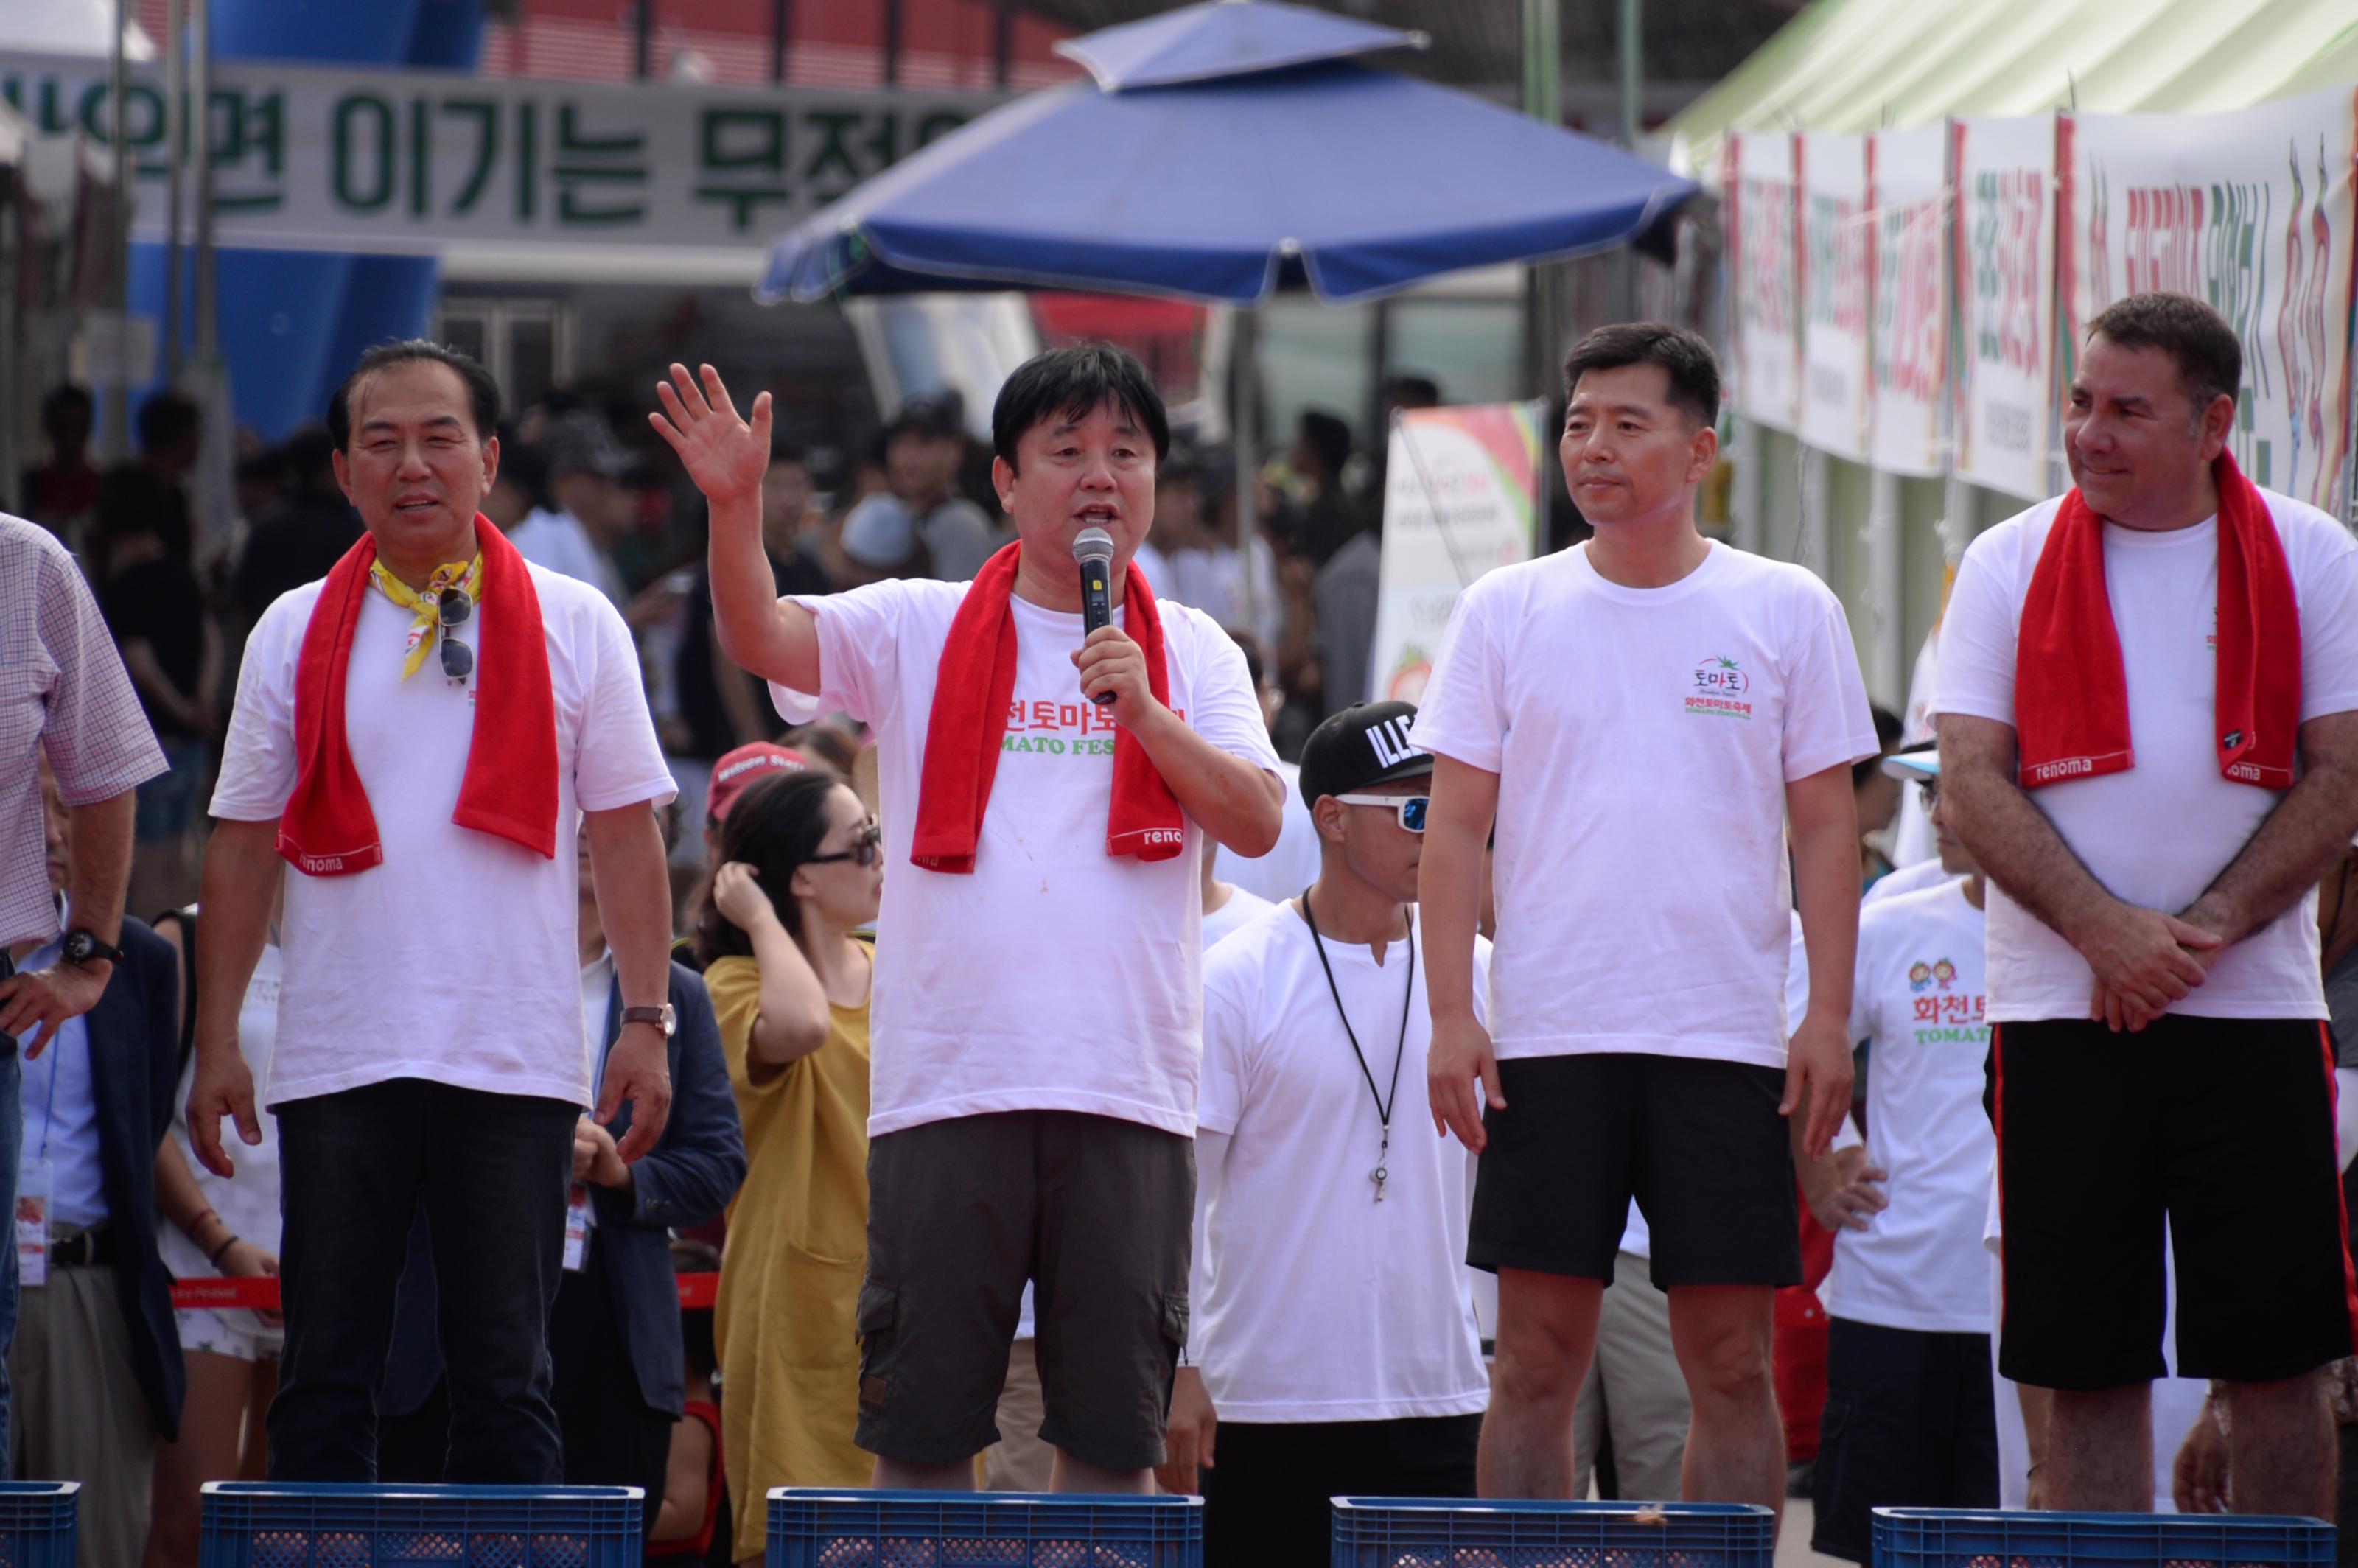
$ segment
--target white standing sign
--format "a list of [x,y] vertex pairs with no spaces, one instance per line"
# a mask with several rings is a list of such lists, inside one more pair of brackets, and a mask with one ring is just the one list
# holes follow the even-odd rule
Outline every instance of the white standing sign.
[[1794,135],[1784,132],[1749,131],[1730,135],[1732,168],[1728,188],[1734,195],[1734,332],[1737,408],[1744,416],[1778,429],[1793,430],[1798,415],[1800,373],[1798,198]]
[[1371,699],[1420,701],[1459,593],[1487,570],[1532,558],[1538,532],[1541,476],[1547,404],[1533,402],[1402,411],[1390,434],[1378,612],[1370,670]]
[[1872,462],[1885,471],[1917,477],[1937,476],[1946,471],[1942,406],[1950,332],[1948,164],[1951,131],[1944,122],[1904,130],[1877,132],[1868,137],[1867,163],[1873,229],[1872,332]]
[[1810,446],[1860,463],[1868,460],[1870,405],[1869,345],[1871,245],[1866,137],[1855,134],[1806,133],[1800,139],[1802,246],[1800,281],[1802,302],[1802,377],[1801,390],[1801,434]]
[[2024,118],[1966,118],[1954,121],[1956,283],[1962,330],[1955,381],[1956,469],[1965,479],[2028,500],[2050,494],[2050,429],[2054,417],[2055,117],[2041,115]]

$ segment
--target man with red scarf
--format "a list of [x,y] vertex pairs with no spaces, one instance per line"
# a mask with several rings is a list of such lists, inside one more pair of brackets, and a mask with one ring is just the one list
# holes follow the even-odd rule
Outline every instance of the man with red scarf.
[[2234,1435],[2237,1511],[2331,1516],[2337,1447],[2320,1368],[2353,1351],[2353,1288],[2336,1163],[2332,1043],[2320,978],[2314,888],[2358,830],[2358,543],[2326,513],[2254,485],[2230,453],[2242,375],[2241,345],[2221,315],[2189,297],[2154,293],[2126,297],[2093,319],[2073,376],[2063,427],[2074,490],[1989,529],[1966,552],[1943,622],[1937,711],[1946,816],[1986,872],[1990,1072],[2005,1246],[2000,1369],[2017,1383],[2055,1390],[2043,1480],[2051,1507],[2138,1511],[2152,1507],[2150,1379],[2162,1375],[2165,1224],[2176,1260],[2179,1371],[2223,1382]]
[[[498,468],[496,384],[471,358],[416,341],[370,349],[330,403],[335,472],[367,531],[324,579],[284,593],[260,618],[248,643],[218,785],[203,881],[195,1074],[187,1117],[200,1156],[222,1177],[222,1118],[257,1142],[255,1087],[240,1051],[237,1015],[285,877],[284,980],[265,1102],[279,1118],[284,1206],[281,1259],[287,1338],[268,1437],[274,1479],[362,1482],[375,1477],[375,1409],[406,1239],[421,1206],[430,1227],[452,1400],[448,1480],[546,1486],[563,1475],[546,1331],[563,1265],[576,1121],[585,1107],[608,1122],[632,1106],[618,1152],[631,1162],[656,1143],[666,1119],[668,886],[654,806],[672,795],[627,629],[593,587],[528,564],[477,509]],[[594,1083],[584,1033],[577,937],[577,831],[586,838],[623,1007],[622,1031]]]
[[[968,583],[892,579],[836,596],[779,599],[761,546],[759,490],[771,443],[767,393],[741,419],[715,372],[674,366],[654,419],[711,503],[710,571],[723,649],[771,687],[790,720],[839,708],[876,731],[887,864],[873,989],[869,1250],[856,1304],[862,1349],[857,1438],[887,1488],[971,1489],[973,1455],[990,1444],[1024,1282],[1036,1282],[1037,1355],[1057,1490],[1149,1492],[1186,1323],[1196,1077],[1201,1051],[1200,854],[1206,836],[1247,856],[1265,853],[1279,834],[1282,786],[1242,653],[1207,616],[1165,601],[1129,562],[1152,525],[1156,465],[1169,449],[1163,405],[1141,366],[1117,348],[1090,344],[1039,355],[1011,374],[993,407],[994,482],[1019,535]],[[1112,537],[1111,623],[1086,632],[1075,538],[1093,527]]]

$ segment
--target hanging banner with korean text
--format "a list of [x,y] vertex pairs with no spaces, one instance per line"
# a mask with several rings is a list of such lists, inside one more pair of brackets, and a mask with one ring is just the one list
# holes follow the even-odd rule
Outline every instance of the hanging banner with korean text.
[[1785,132],[1747,131],[1727,136],[1729,172],[1723,189],[1732,192],[1734,347],[1737,408],[1742,415],[1779,430],[1793,430],[1798,414],[1800,375],[1798,187],[1795,176],[1795,137]]
[[1869,457],[1869,232],[1866,137],[1860,135],[1812,132],[1799,137],[1801,209],[1802,373],[1800,405],[1800,433],[1811,447],[1861,463]]
[[[389,69],[352,71],[243,60],[217,62],[209,96],[218,236],[225,245],[430,254],[449,242],[762,248],[776,232],[1001,101],[993,94],[588,83]],[[46,133],[79,129],[107,146],[113,124],[106,59],[0,53],[0,98]],[[159,62],[137,65],[125,97],[126,135],[138,166],[135,237],[163,238],[168,173]]]
[[2050,495],[2050,432],[2054,415],[2055,120],[2051,114],[2019,118],[1963,118],[1954,122],[1956,289],[1962,329],[1954,373],[1956,468],[1968,480],[2025,499]]
[[1541,436],[1548,420],[1548,404],[1533,402],[1404,410],[1390,431],[1386,474],[1378,612],[1369,674],[1368,699],[1420,701],[1459,593],[1486,571],[1531,559],[1539,543],[1543,463],[1552,459]]
[[1869,201],[1873,222],[1871,455],[1875,468],[1913,477],[1934,477],[1946,471],[1942,406],[1950,330],[1948,158],[1952,135],[1945,122],[1904,130],[1875,132],[1867,139]]
[[2340,88],[2209,115],[2076,115],[2064,123],[2070,202],[2064,252],[2065,374],[2091,319],[2128,294],[2165,289],[2203,299],[2228,319],[2243,346],[2243,376],[2231,449],[2252,481],[2341,514],[2348,505],[2353,204],[2352,177],[2358,114],[2352,89]]

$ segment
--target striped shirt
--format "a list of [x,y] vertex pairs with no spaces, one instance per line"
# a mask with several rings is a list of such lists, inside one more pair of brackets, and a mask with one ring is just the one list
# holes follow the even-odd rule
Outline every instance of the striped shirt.
[[68,806],[82,806],[114,797],[167,771],[167,764],[100,611],[72,557],[54,535],[35,524],[0,513],[0,946],[51,939],[59,934],[58,914],[48,875],[43,803],[36,756],[47,758]]

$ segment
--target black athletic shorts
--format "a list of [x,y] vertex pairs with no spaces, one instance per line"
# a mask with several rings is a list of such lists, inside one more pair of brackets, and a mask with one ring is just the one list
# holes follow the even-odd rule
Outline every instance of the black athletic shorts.
[[1045,1410],[1039,1437],[1085,1462],[1114,1469],[1142,1469],[1163,1461],[1163,1437],[1176,1360],[1187,1336],[1187,1292],[1195,1187],[1193,1140],[1130,1121],[1077,1112],[1038,1110],[969,1116],[921,1124],[873,1139],[870,1152],[869,1259],[856,1312],[862,1353],[856,1441],[863,1449],[908,1465],[964,1461],[1000,1439],[995,1420],[1026,1280],[1035,1282],[1035,1355]]
[[1830,1321],[1826,1368],[1827,1394],[1812,1480],[1814,1510],[1812,1551],[1865,1564],[1872,1561],[1871,1512],[1882,1506],[1988,1509],[1999,1504],[1998,1460],[1988,1335],[1917,1331],[1861,1323],[1835,1315]]
[[1468,1264],[1491,1271],[1510,1268],[1612,1282],[1616,1257],[1633,1195],[1652,1233],[1650,1278],[1660,1288],[1702,1284],[1790,1285],[1801,1281],[1797,1193],[1787,1119],[1777,1113],[1786,1077],[1781,1070],[1739,1063],[1628,1052],[1509,1059],[1499,1065],[1506,1108],[1486,1109],[1487,1146],[1479,1160],[1469,1235]]
[[2000,1369],[2017,1383],[2093,1390],[2163,1377],[2165,1221],[2175,1262],[2177,1368],[2180,1377],[2265,1382],[2296,1376],[2352,1353],[2357,1304],[2336,1153],[2333,1035],[2323,1021],[2220,1019],[2169,1014],[2139,1032],[2113,1033],[2102,1022],[2071,1019],[1996,1024],[1988,1062],[1988,1101],[1997,1137],[2004,1255]]

